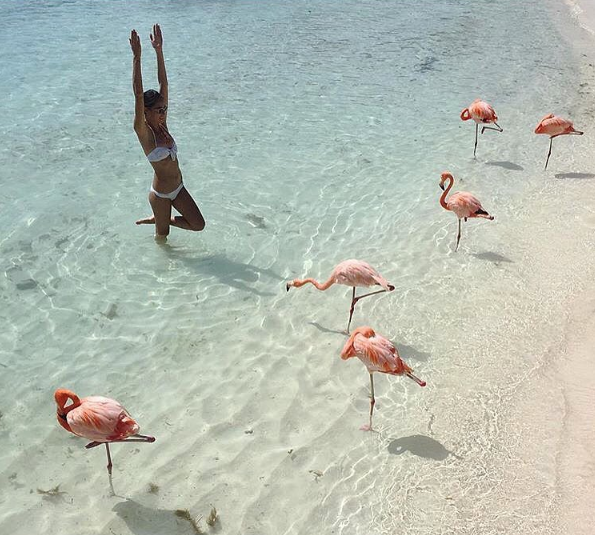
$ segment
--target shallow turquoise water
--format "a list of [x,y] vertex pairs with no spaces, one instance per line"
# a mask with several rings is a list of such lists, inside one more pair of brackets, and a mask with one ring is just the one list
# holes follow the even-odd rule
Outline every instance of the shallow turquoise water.
[[[524,518],[514,507],[501,507],[507,472],[501,466],[515,441],[497,422],[506,421],[508,389],[534,368],[559,334],[556,319],[564,314],[564,303],[580,288],[586,255],[553,270],[552,258],[569,258],[589,241],[590,219],[571,226],[572,203],[592,187],[590,180],[555,180],[566,173],[583,172],[583,139],[557,139],[548,173],[541,172],[548,141],[531,134],[539,119],[549,111],[576,118],[578,61],[560,37],[547,6],[505,2],[168,2],[98,3],[71,1],[2,3],[0,45],[5,50],[0,87],[4,105],[1,125],[0,277],[0,383],[1,387],[0,484],[11,492],[0,503],[0,525],[5,533],[62,532],[75,522],[83,533],[187,533],[189,528],[172,511],[188,507],[199,517],[216,504],[225,533],[448,533],[470,528],[498,534],[501,523]],[[155,245],[149,227],[135,227],[134,220],[149,213],[147,194],[152,174],[132,131],[131,56],[127,40],[132,27],[142,34],[145,88],[157,83],[148,34],[154,21],[162,24],[171,96],[168,123],[178,145],[185,182],[206,216],[207,229],[199,235],[173,229],[168,246]],[[348,289],[283,291],[286,279],[310,275],[324,280],[336,263],[347,258],[366,259],[398,288],[393,294],[358,304],[353,325],[369,324],[396,342],[403,356],[430,385],[423,391],[398,380],[378,378],[378,435],[359,432],[367,411],[367,376],[359,363],[338,359],[348,312]],[[109,497],[102,453],[84,450],[82,440],[67,436],[55,423],[52,393],[58,387],[119,398],[158,443],[117,449],[115,487],[120,497]],[[459,178],[454,188],[473,191],[497,220],[465,224],[461,250],[453,254],[456,220],[440,208],[438,182],[444,168]],[[477,161],[472,159],[474,127],[459,120],[459,112],[478,96],[494,104],[505,132],[481,136]],[[59,485],[67,494],[52,500],[34,491]],[[147,492],[149,481],[161,486],[157,496]],[[459,496],[454,507],[445,499]]]

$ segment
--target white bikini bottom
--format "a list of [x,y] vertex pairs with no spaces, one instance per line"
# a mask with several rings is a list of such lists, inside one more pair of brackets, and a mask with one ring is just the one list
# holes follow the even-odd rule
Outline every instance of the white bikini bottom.
[[157,192],[151,185],[150,192],[154,193],[157,197],[171,200],[171,201],[175,200],[179,193],[182,189],[184,185],[182,181],[179,186],[174,190],[171,192],[167,193],[163,193]]

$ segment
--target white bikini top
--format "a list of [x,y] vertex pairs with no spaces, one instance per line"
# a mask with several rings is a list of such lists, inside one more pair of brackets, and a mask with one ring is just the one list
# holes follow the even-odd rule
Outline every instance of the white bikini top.
[[172,147],[160,146],[155,147],[147,156],[148,160],[151,162],[155,162],[163,160],[170,156],[172,160],[176,160],[177,154],[177,148],[175,140]]
[[[155,162],[160,161],[165,159],[169,156],[171,156],[171,159],[175,161],[177,156],[177,147],[175,142],[172,138],[173,143],[172,147],[161,146],[157,146],[146,156],[150,162]],[[152,133],[156,144],[157,142],[155,134],[153,130],[149,127]]]

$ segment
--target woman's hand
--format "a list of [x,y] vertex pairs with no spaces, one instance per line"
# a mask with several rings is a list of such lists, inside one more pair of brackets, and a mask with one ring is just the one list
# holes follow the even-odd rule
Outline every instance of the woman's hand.
[[131,35],[129,40],[133,54],[134,57],[136,58],[141,56],[141,45],[139,36],[135,29],[131,30]]
[[162,50],[163,40],[161,29],[159,25],[155,24],[153,27],[153,32],[150,36],[151,44],[156,51]]

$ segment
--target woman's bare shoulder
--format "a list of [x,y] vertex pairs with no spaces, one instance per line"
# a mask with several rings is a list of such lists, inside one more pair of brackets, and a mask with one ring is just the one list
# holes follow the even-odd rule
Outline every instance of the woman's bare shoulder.
[[155,147],[155,139],[145,122],[142,126],[135,127],[134,129],[138,139],[145,153],[146,154],[150,153]]

